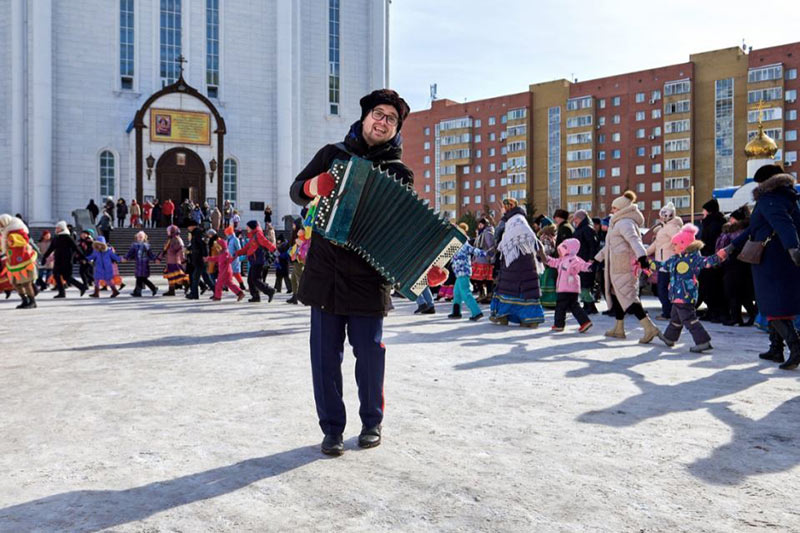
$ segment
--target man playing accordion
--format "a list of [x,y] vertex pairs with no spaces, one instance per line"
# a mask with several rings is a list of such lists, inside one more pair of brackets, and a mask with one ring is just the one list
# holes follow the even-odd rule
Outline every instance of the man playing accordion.
[[[356,357],[355,372],[360,404],[359,414],[362,422],[358,443],[363,449],[380,445],[384,403],[383,388],[385,361],[385,347],[381,341],[383,318],[393,307],[391,301],[391,287],[376,270],[354,252],[331,243],[315,232],[312,237],[297,296],[302,303],[311,307],[310,351],[314,392],[319,423],[324,435],[321,451],[329,455],[340,455],[344,452],[343,433],[346,423],[345,407],[342,397],[342,376],[341,367],[346,335]],[[335,182],[327,172],[335,159],[345,160],[357,156],[371,161],[409,185],[413,183],[413,172],[401,162],[402,140],[399,132],[409,112],[408,104],[392,89],[375,90],[360,100],[362,110],[360,120],[353,123],[343,142],[324,146],[298,175],[290,189],[291,198],[297,205],[307,205],[314,197],[330,195]]]

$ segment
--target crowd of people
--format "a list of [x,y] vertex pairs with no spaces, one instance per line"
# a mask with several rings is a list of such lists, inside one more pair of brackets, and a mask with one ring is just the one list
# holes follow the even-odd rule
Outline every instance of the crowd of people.
[[[49,290],[56,291],[54,298],[65,298],[67,288],[73,286],[82,297],[90,287],[95,288],[89,297],[99,298],[101,291],[110,291],[110,298],[117,297],[125,286],[119,272],[119,263],[133,262],[136,284],[130,296],[141,297],[143,289],[148,288],[154,297],[158,292],[156,285],[150,280],[152,265],[163,265],[162,272],[169,286],[163,296],[175,296],[181,290],[187,299],[197,299],[207,290],[213,290],[212,300],[221,300],[224,291],[231,291],[241,302],[247,290],[250,295],[249,303],[260,302],[262,293],[271,302],[275,294],[285,287],[287,293],[296,294],[302,270],[294,265],[303,264],[308,245],[300,219],[289,238],[277,237],[272,224],[267,221],[263,228],[258,221],[252,220],[239,229],[232,220],[218,232],[213,227],[207,228],[193,218],[185,219],[182,225],[188,229],[187,241],[182,240],[180,227],[172,224],[165,228],[167,238],[162,250],[152,250],[147,232],[139,230],[127,251],[119,255],[104,235],[95,235],[94,229],[86,228],[77,233],[65,220],[55,224],[55,237],[46,229],[34,243],[22,218],[2,214],[0,221],[2,248],[0,255],[0,288],[8,299],[13,291],[18,292],[22,300],[17,309],[37,308],[36,298],[39,293]],[[267,283],[270,267],[274,267],[276,287]],[[297,304],[297,299],[293,295],[287,302]],[[79,280],[73,273],[78,264]],[[246,286],[243,274],[247,276]]]

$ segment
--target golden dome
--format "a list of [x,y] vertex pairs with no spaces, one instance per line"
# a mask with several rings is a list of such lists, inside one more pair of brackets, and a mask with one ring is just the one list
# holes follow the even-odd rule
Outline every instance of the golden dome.
[[746,144],[745,149],[745,154],[747,158],[768,159],[773,159],[778,150],[777,145],[774,140],[765,134],[763,130],[763,125],[759,124],[758,132],[755,138]]

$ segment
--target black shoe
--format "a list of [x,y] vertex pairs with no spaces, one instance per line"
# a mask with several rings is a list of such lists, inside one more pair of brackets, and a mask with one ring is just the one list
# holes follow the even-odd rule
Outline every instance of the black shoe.
[[266,293],[268,297],[268,302],[270,302],[273,300],[275,293],[276,292],[274,288],[268,287],[268,289]]
[[59,292],[58,294],[53,297],[53,299],[57,299],[66,298],[66,296],[64,292]]
[[186,299],[195,300],[199,300],[199,296],[195,295],[189,294],[185,296]]
[[421,314],[435,314],[436,312],[435,307],[434,305],[430,305],[425,308],[425,309],[421,311]]
[[131,294],[132,297],[140,297],[142,296],[141,293],[133,292]]
[[474,322],[479,321],[482,317],[483,319],[484,314],[482,312],[475,315],[474,315],[469,318],[469,320]]
[[462,317],[459,304],[454,304],[452,313],[448,315],[448,318],[453,319],[458,319],[462,318]]
[[427,308],[427,306],[423,304],[423,305],[418,306],[417,308],[414,312],[414,314],[421,314],[423,310]]
[[298,302],[297,298],[294,296],[293,296],[287,300],[286,303],[289,304],[297,304]]
[[252,297],[248,299],[248,302],[253,303],[258,303],[261,301],[260,298],[261,297]]
[[158,294],[158,289],[157,287],[151,290],[152,294],[152,296],[156,296],[157,292]]
[[321,445],[321,453],[332,456],[341,456],[344,452],[343,438],[341,434],[336,435],[325,435]]
[[78,296],[82,297],[85,293],[87,291],[87,287],[83,287],[85,288],[80,289],[80,295]]
[[372,448],[381,444],[381,426],[379,425],[372,428],[367,428],[363,427],[358,439],[358,445],[362,448]]
[[22,300],[20,304],[16,306],[16,309],[24,309],[28,307],[28,303],[29,299],[27,296],[21,296]]

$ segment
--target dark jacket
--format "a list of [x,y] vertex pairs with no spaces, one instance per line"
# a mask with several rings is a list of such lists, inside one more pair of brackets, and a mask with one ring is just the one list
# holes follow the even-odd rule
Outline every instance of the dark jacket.
[[95,204],[93,200],[90,200],[89,204],[85,208],[91,213],[92,217],[92,221],[96,220],[97,217],[99,213],[99,207]]
[[558,225],[557,229],[556,240],[556,246],[560,245],[563,241],[573,236],[573,230],[569,223],[565,221]]
[[714,255],[716,243],[722,232],[722,229],[726,222],[724,215],[719,212],[711,212],[702,221],[699,239],[705,243],[700,253],[704,256]]
[[149,243],[143,242],[134,242],[131,246],[125,257],[126,260],[135,260],[135,277],[150,277],[150,262],[156,260],[156,254],[152,251]]
[[118,219],[123,219],[127,216],[128,212],[128,208],[127,204],[123,201],[117,204],[117,208],[116,215]]
[[84,255],[75,242],[68,233],[62,233],[55,236],[48,250],[41,258],[42,265],[52,253],[54,256],[54,273],[69,273],[71,276],[73,260],[73,256],[76,255],[83,259]]
[[[496,284],[496,292],[505,296],[518,297],[528,300],[539,299],[541,295],[537,270],[534,256],[530,254],[520,254],[510,265],[506,265],[504,259],[500,259],[500,270]],[[513,216],[519,214],[525,216],[525,212],[521,207],[517,206],[506,212],[501,219],[504,224]]]
[[[587,216],[578,225],[572,236],[580,242],[580,248],[577,256],[586,261],[592,261],[600,249],[599,240],[592,223]],[[592,288],[596,276],[593,268],[591,272],[580,272],[581,288]]]
[[204,259],[208,254],[208,248],[203,236],[203,232],[199,227],[195,227],[195,229],[191,231],[191,251],[188,262],[195,267],[200,267],[204,266]]
[[752,272],[759,312],[768,317],[784,317],[800,315],[800,268],[792,262],[787,250],[800,247],[798,236],[800,229],[800,207],[798,203],[798,195],[794,187],[794,178],[786,174],[779,174],[768,179],[759,185],[753,192],[756,205],[750,218],[750,226],[733,241],[734,248],[741,250],[748,238],[762,242],[775,233],[764,249],[760,264],[752,265]]
[[[298,299],[305,304],[320,308],[328,312],[343,315],[384,316],[393,308],[391,301],[391,287],[376,270],[354,252],[339,246],[334,246],[314,231],[311,241],[298,291]],[[386,161],[400,160],[402,153],[402,140],[399,133],[390,142],[370,148],[363,139],[360,121],[353,124],[343,143],[349,151],[358,156],[379,164],[383,170],[388,170],[404,183],[413,184],[413,172],[400,161],[381,164]],[[348,160],[351,155],[332,144],[322,148],[298,175],[290,189],[291,198],[297,205],[306,205],[311,199],[302,192],[306,181],[329,170],[335,159]]]

